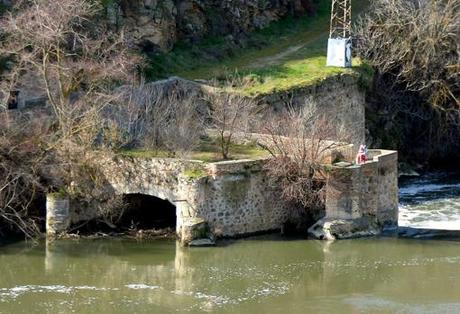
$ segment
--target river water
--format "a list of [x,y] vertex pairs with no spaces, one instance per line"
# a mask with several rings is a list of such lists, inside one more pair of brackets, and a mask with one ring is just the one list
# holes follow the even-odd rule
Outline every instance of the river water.
[[405,180],[400,183],[400,195],[399,226],[426,229],[453,230],[460,230],[460,172],[440,172],[436,173],[430,173],[417,178],[413,178]]
[[[21,242],[0,247],[0,313],[252,313],[460,313],[460,240],[455,238],[427,239],[406,239],[394,237],[328,242],[296,239],[288,240],[273,235],[242,240],[222,242],[218,248],[181,249],[174,241],[150,241],[140,242],[124,240],[64,241],[33,246]],[[439,221],[449,222],[456,211],[457,186],[452,176],[435,175],[404,182],[401,189],[402,215],[407,223],[423,221],[417,211],[431,211],[430,217],[441,217]]]

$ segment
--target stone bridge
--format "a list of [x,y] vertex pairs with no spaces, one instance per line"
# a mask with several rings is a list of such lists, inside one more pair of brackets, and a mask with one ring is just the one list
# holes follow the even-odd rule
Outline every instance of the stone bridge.
[[216,236],[232,237],[266,231],[277,230],[288,218],[290,211],[280,199],[279,192],[268,185],[266,174],[262,169],[264,160],[244,160],[207,163],[196,161],[186,161],[175,159],[119,157],[104,161],[104,174],[114,193],[119,194],[144,194],[167,200],[176,206],[176,229],[179,235],[182,227],[190,220],[202,219],[207,222]]
[[[181,229],[191,221],[199,219],[207,222],[213,234],[219,237],[235,237],[281,229],[286,221],[294,219],[293,212],[281,198],[280,191],[269,184],[267,174],[262,168],[266,160],[244,160],[209,163],[162,158],[139,158],[119,156],[112,158],[101,158],[100,162],[104,178],[111,193],[119,195],[141,194],[167,200],[176,206],[176,232],[181,235]],[[341,163],[331,166],[327,184],[326,207],[326,216],[311,229],[311,234],[318,238],[343,238],[368,235],[379,233],[384,225],[397,225],[398,214],[397,153],[393,151],[370,150],[371,160],[363,165],[357,166],[350,163]],[[81,209],[77,211],[70,208],[70,219],[73,224],[93,218],[94,211]]]

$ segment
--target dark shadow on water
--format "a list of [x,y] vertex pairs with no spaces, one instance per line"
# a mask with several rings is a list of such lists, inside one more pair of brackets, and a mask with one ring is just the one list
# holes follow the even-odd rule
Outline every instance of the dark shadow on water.
[[429,240],[443,240],[460,242],[460,230],[442,230],[426,229],[422,229],[405,227],[398,228],[396,236],[406,239]]
[[153,196],[141,194],[126,194],[123,199],[125,206],[122,216],[118,220],[111,222],[113,225],[108,224],[107,222],[101,219],[95,219],[84,223],[79,226],[71,228],[71,233],[77,233],[81,235],[92,235],[100,233],[106,234],[112,236],[122,233],[140,230],[163,230],[168,233],[172,230],[173,234],[176,227],[176,207],[168,201]]

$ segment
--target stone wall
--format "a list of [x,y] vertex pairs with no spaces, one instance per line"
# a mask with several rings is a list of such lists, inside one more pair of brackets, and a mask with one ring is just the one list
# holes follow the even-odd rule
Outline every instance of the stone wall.
[[397,225],[398,217],[399,198],[398,177],[398,154],[393,151],[388,151],[382,150],[378,155],[373,158],[378,164],[378,172],[377,213],[378,220],[381,224],[390,225]]
[[46,209],[47,213],[46,218],[46,224],[47,236],[52,237],[58,236],[61,233],[65,232],[70,225],[70,212],[69,199],[65,197],[61,196],[57,194],[48,194],[46,201]]
[[342,75],[331,76],[316,84],[281,92],[275,92],[268,95],[259,96],[257,99],[260,103],[276,111],[280,110],[290,104],[300,107],[305,106],[312,106],[318,115],[325,115],[331,123],[337,125],[337,130],[343,130],[341,141],[346,140],[346,142],[355,144],[358,149],[359,145],[365,143],[365,93],[359,87],[357,75],[347,74],[340,74]]
[[182,213],[182,217],[190,216],[201,218],[208,222],[214,234],[218,236],[227,236],[231,237],[265,231],[278,230],[288,219],[290,215],[290,210],[280,197],[279,191],[269,185],[267,175],[263,168],[264,160],[241,160],[239,161],[228,161],[209,164],[206,167],[206,176],[196,181],[188,180],[182,184],[183,191],[187,191],[183,196],[192,201],[193,205],[188,207],[186,212]]
[[310,233],[318,238],[345,238],[377,234],[381,232],[383,228],[397,226],[398,220],[398,172],[397,168],[398,160],[397,152],[385,150],[370,150],[370,160],[362,165],[355,165],[333,166],[330,171],[326,189],[326,216],[310,229]]
[[[176,205],[177,233],[182,234],[182,228],[192,221],[205,221],[213,234],[218,237],[234,237],[281,229],[284,223],[293,218],[291,209],[281,198],[280,191],[269,184],[267,174],[262,167],[267,160],[244,160],[209,163],[163,158],[137,158],[121,156],[109,157],[100,156],[101,179],[107,187],[107,193],[112,195],[143,194],[165,199]],[[329,175],[326,188],[326,216],[310,229],[310,233],[318,238],[334,239],[379,234],[385,226],[397,224],[398,213],[397,152],[381,150],[370,150],[371,160],[365,164],[357,166],[350,163],[335,164],[327,168]],[[94,209],[71,206],[70,212],[72,224],[94,218],[97,213]]]

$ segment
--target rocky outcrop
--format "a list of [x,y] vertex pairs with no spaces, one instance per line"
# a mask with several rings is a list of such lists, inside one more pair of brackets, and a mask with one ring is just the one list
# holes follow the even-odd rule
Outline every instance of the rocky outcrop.
[[313,6],[311,0],[177,0],[120,0],[113,2],[106,7],[106,14],[110,24],[114,27],[119,29],[124,28],[133,43],[151,52],[160,51],[168,51],[173,47],[174,43],[181,39],[192,42],[197,42],[207,35],[226,37],[230,39],[238,38],[254,30],[264,28],[271,22],[288,15],[300,15],[313,12]]
[[[105,10],[104,15],[110,26],[116,30],[124,30],[125,34],[133,44],[148,52],[168,52],[179,39],[194,43],[199,41],[208,35],[226,39],[237,42],[249,32],[266,27],[272,22],[286,16],[295,16],[314,13],[313,0],[178,0],[104,0]],[[17,0],[0,0],[0,6],[7,7],[15,4]]]

